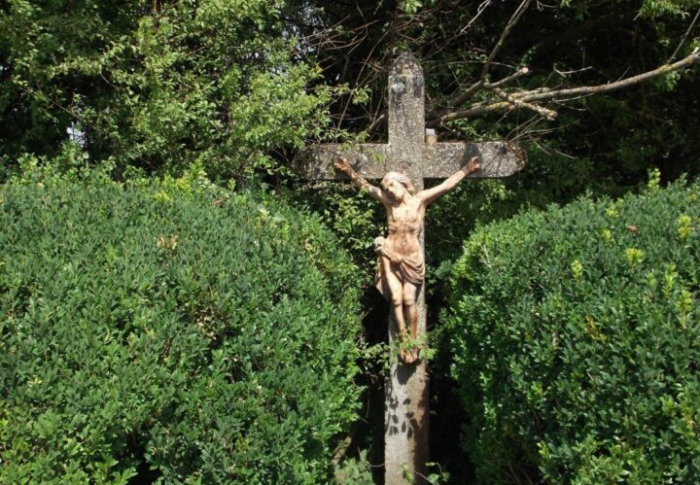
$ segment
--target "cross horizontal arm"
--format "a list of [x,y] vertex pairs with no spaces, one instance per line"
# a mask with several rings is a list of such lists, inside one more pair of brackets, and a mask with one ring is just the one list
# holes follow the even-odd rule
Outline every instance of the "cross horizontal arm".
[[423,146],[423,177],[427,179],[434,178],[447,178],[461,168],[474,156],[479,157],[481,164],[481,169],[473,174],[469,178],[499,178],[509,176],[521,170],[525,165],[527,158],[526,152],[517,146],[506,142],[465,143],[461,142],[443,142],[445,143],[427,144]]
[[325,144],[323,145],[314,145],[300,154],[295,161],[295,167],[300,174],[308,179],[321,180],[348,179],[345,175],[336,173],[333,167],[334,162],[341,156],[345,158],[362,177],[369,179],[381,179],[386,172],[386,161],[388,153],[388,144],[364,144],[353,147],[339,144]]

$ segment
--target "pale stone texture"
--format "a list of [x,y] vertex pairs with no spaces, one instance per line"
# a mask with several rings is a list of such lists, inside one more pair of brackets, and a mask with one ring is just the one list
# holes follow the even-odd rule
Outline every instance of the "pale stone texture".
[[[385,405],[385,485],[404,485],[409,483],[403,469],[408,468],[415,479],[413,483],[423,483],[420,477],[427,474],[426,466],[429,456],[429,384],[427,362],[424,358],[412,365],[404,365],[396,359],[391,359],[390,375],[386,382]],[[422,149],[425,145],[424,83],[422,70],[415,57],[409,54],[403,54],[395,62],[389,75],[389,111],[388,115],[389,153],[386,163],[386,170],[402,172],[409,176],[417,190],[423,189],[422,164]],[[417,302],[418,312],[418,335],[426,334],[425,284],[422,286]],[[390,318],[389,330],[390,346],[399,344],[395,321]],[[420,231],[420,247],[424,250],[424,232]]]
[[[504,142],[472,143],[453,142],[425,144],[424,83],[422,69],[412,54],[402,54],[394,63],[389,78],[389,140],[387,144],[365,144],[350,148],[331,144],[313,146],[299,158],[297,169],[311,179],[342,179],[347,176],[335,173],[333,165],[341,156],[348,159],[356,172],[364,178],[379,179],[389,170],[408,174],[418,192],[423,188],[423,180],[429,178],[446,178],[459,170],[473,157],[479,157],[482,168],[471,177],[503,177],[511,175],[522,169],[526,161],[526,153],[517,146]],[[429,406],[427,362],[423,358],[414,364],[406,365],[394,357],[386,385],[385,408],[385,449],[386,485],[402,485],[426,483],[422,476],[427,475]],[[418,312],[418,336],[426,333],[426,311],[423,287],[417,300]],[[390,316],[389,335],[392,346],[397,346],[399,340],[394,318]],[[424,235],[422,230],[420,236],[421,251],[424,251]],[[413,481],[407,480],[407,476],[413,476]]]

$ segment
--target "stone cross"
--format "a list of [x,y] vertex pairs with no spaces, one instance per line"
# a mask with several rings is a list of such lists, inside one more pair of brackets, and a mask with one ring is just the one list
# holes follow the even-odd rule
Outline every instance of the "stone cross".
[[[309,179],[344,179],[333,168],[333,163],[341,156],[345,157],[359,174],[368,179],[380,179],[389,171],[401,172],[409,176],[417,190],[423,189],[424,179],[446,178],[458,170],[473,156],[478,156],[482,167],[473,177],[506,177],[522,169],[526,159],[525,152],[516,146],[503,142],[469,143],[462,142],[426,143],[424,96],[424,82],[421,66],[412,54],[404,53],[394,62],[389,78],[388,144],[363,144],[352,147],[335,144],[315,145],[306,150],[297,161],[297,168]],[[390,375],[386,383],[385,408],[385,485],[401,485],[427,483],[423,477],[427,475],[429,407],[427,361],[421,358],[416,364],[407,365],[392,357]],[[426,334],[426,308],[423,288],[418,299],[418,335]],[[398,346],[399,339],[395,323],[390,316],[389,333],[391,348]],[[421,245],[424,251],[424,234],[421,234]]]

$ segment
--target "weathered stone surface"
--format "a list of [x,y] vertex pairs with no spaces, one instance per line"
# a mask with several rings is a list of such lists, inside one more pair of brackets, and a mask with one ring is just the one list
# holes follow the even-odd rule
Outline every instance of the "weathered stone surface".
[[517,146],[506,142],[484,142],[480,143],[446,142],[429,145],[427,144],[422,145],[422,175],[424,179],[446,178],[468,162],[472,157],[477,156],[481,161],[481,169],[477,172],[470,176],[470,178],[500,178],[512,175],[523,169],[527,160],[526,152]]
[[[424,85],[422,69],[412,54],[402,54],[395,62],[389,76],[389,101],[388,126],[389,140],[387,144],[365,144],[349,148],[343,145],[317,145],[304,152],[296,162],[297,168],[303,175],[311,179],[341,179],[347,177],[334,171],[333,164],[343,156],[362,177],[372,179],[382,178],[386,172],[393,171],[404,173],[410,177],[417,190],[422,190],[426,178],[445,178],[455,173],[474,156],[480,158],[481,168],[473,177],[504,177],[521,170],[526,163],[526,155],[519,147],[505,142],[473,143],[452,142],[425,144]],[[413,364],[404,364],[394,357],[386,384],[385,406],[385,485],[403,485],[424,484],[428,459],[429,398],[428,391],[428,371],[425,359]],[[426,309],[423,287],[417,299],[418,319],[418,335],[426,334]],[[400,341],[394,317],[389,318],[389,337],[392,345],[397,346]],[[420,240],[421,251],[424,251],[424,235],[421,231]]]
[[[423,145],[425,136],[424,95],[424,83],[422,69],[416,58],[411,53],[405,53],[397,58],[390,72],[388,99],[389,104],[388,125],[389,143],[400,149],[405,145]],[[420,166],[420,160],[413,159],[411,163]]]
[[372,179],[381,179],[386,172],[386,161],[388,154],[388,144],[363,144],[352,148],[339,144],[313,145],[303,152],[295,161],[295,168],[304,177],[314,180],[330,180],[342,178],[333,168],[333,163],[340,157],[345,157],[350,161],[354,169],[365,178]]
[[[429,460],[429,382],[427,360],[421,359],[417,364],[405,365],[393,358],[390,370],[390,374],[386,380],[385,401],[385,483],[389,485],[426,484],[422,477],[427,475],[427,464]],[[426,307],[422,290],[418,306],[419,325],[426,322]],[[414,482],[408,481],[404,470],[409,471],[414,477]],[[396,329],[394,319],[390,318],[390,329]],[[394,330],[392,339],[397,343],[398,337]]]
[[[448,177],[465,164],[473,156],[480,157],[482,169],[470,177],[475,178],[500,178],[512,175],[523,169],[527,161],[527,153],[516,145],[507,142],[497,141],[476,143],[456,142],[442,142],[434,144],[421,144],[421,159],[420,174],[422,179],[439,179]],[[397,142],[386,144],[364,144],[353,147],[337,144],[315,145],[305,150],[295,161],[295,168],[304,177],[315,180],[332,180],[345,178],[333,170],[333,163],[340,155],[349,160],[355,170],[366,179],[381,179],[387,171],[395,170],[405,173],[411,170],[411,165],[405,161],[406,151],[394,149]],[[417,175],[414,181],[418,187],[422,184]]]
[[[429,452],[429,430],[428,426],[429,404],[428,371],[425,359],[421,359],[418,364],[406,365],[393,358],[390,373],[386,383],[385,409],[385,485],[407,485],[411,483],[424,483],[421,477],[427,475],[426,465]],[[402,54],[395,62],[389,76],[389,110],[388,117],[389,139],[389,154],[386,165],[387,171],[403,172],[411,178],[417,190],[423,189],[422,162],[422,149],[425,145],[424,83],[422,69],[415,57],[410,54]],[[426,335],[425,285],[422,286],[417,302],[418,314],[418,335]],[[390,345],[398,347],[400,341],[395,322],[390,318],[389,333]],[[420,234],[421,251],[424,251],[424,234]],[[406,468],[414,478],[413,482],[407,481]]]

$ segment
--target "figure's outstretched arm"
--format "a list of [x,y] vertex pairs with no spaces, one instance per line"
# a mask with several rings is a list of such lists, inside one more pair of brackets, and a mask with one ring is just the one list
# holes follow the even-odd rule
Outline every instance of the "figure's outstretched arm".
[[450,177],[446,179],[440,184],[434,187],[421,191],[416,195],[421,198],[424,204],[428,205],[441,196],[452,190],[464,179],[480,169],[481,165],[478,157],[472,157],[467,164]]
[[383,203],[386,202],[385,197],[381,189],[371,184],[354,170],[347,160],[340,156],[337,161],[333,164],[336,171],[343,173],[349,177],[353,184],[362,190],[365,190],[373,198]]

